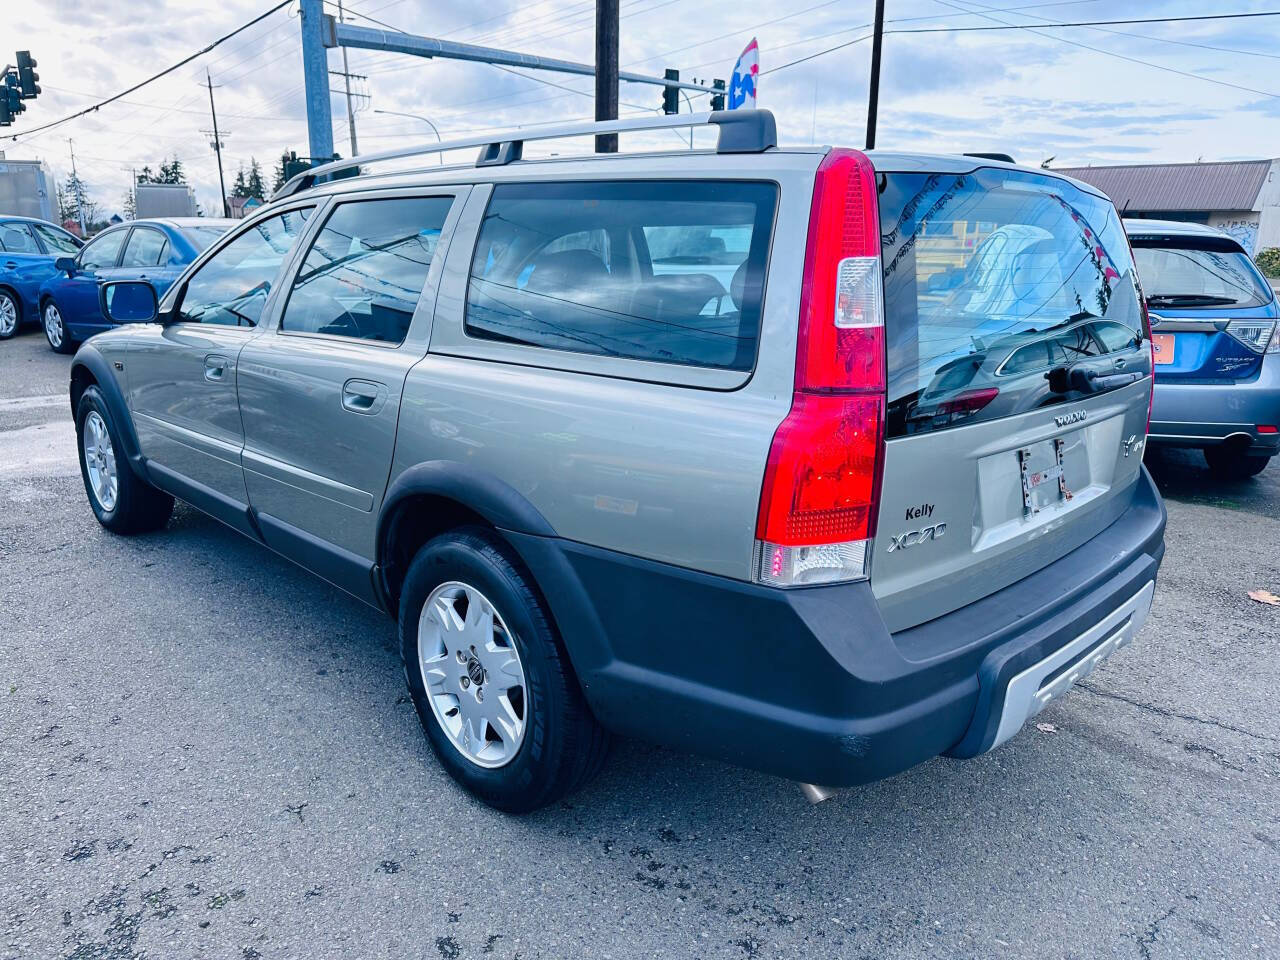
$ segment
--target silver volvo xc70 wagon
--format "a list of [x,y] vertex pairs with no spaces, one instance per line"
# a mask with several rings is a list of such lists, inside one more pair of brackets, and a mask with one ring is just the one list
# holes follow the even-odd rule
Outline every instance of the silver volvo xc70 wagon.
[[[426,151],[419,147],[311,169],[194,263],[158,304],[144,283],[104,283],[101,306],[121,327],[87,341],[73,361],[70,390],[89,504],[106,529],[133,534],[164,526],[177,496],[397,619],[409,690],[439,762],[474,795],[505,811],[530,811],[582,785],[602,764],[609,732],[645,738],[801,781],[811,796],[890,775],[939,754],[966,758],[990,750],[1137,632],[1148,612],[1163,548],[1164,507],[1142,463],[1152,388],[1150,339],[1130,248],[1110,201],[1083,183],[989,159],[779,147],[768,112],[736,112],[564,128],[481,144],[477,163],[371,175],[368,164]],[[682,124],[719,132],[715,150],[523,160],[523,140]]]

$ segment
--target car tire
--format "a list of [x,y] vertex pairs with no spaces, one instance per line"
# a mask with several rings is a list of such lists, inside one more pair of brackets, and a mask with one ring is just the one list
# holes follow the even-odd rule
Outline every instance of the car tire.
[[5,340],[11,338],[17,333],[22,321],[22,311],[20,303],[14,295],[6,290],[0,290],[0,340]]
[[73,353],[77,345],[70,335],[67,329],[59,308],[53,300],[47,300],[42,308],[41,318],[47,341],[54,351],[61,354]]
[[124,455],[120,439],[120,431],[98,387],[92,385],[86,388],[78,404],[76,413],[77,445],[82,476],[91,507],[101,525],[114,533],[129,535],[144,533],[162,528],[170,518],[174,507],[173,497],[153,487],[135,474]]
[[421,548],[408,569],[399,604],[399,633],[406,678],[424,732],[442,766],[460,785],[484,803],[507,813],[525,813],[546,806],[583,785],[602,765],[609,737],[589,710],[561,640],[530,575],[511,548],[486,527],[465,527],[436,537]]
[[1225,445],[1204,448],[1203,454],[1210,471],[1217,477],[1227,480],[1243,480],[1256,476],[1265,469],[1270,460],[1269,456],[1248,456],[1243,450]]

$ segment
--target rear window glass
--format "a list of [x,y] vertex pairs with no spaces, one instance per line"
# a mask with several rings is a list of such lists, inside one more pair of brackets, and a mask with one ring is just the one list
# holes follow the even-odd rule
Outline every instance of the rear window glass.
[[1072,398],[1051,392],[1046,374],[1053,368],[1083,364],[1104,374],[1101,358],[1139,350],[1143,342],[1141,310],[1132,261],[1121,223],[1111,203],[1056,179],[1029,173],[984,168],[968,174],[882,174],[880,179],[888,373],[889,436],[900,436],[1019,413]]
[[1153,238],[1133,237],[1134,256],[1148,301],[1152,307],[1255,307],[1268,303],[1272,297],[1270,287],[1260,275],[1247,255],[1231,241],[1208,238]]
[[776,185],[756,182],[682,181],[497,185],[482,226],[472,267],[465,330],[474,337],[565,351],[747,372],[754,366],[767,258],[777,194]]

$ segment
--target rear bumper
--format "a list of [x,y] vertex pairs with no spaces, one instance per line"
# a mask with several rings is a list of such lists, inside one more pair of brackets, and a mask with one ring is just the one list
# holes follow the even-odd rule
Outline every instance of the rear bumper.
[[1203,447],[1225,442],[1240,443],[1252,454],[1268,456],[1280,453],[1280,434],[1258,434],[1258,424],[1280,425],[1280,357],[1271,355],[1264,358],[1260,372],[1254,379],[1230,384],[1192,384],[1156,380],[1148,442],[1168,446]]
[[1068,555],[1001,591],[935,620],[893,635],[886,629],[868,583],[786,591],[710,576],[550,538],[509,534],[547,596],[592,709],[606,726],[617,732],[805,782],[844,787],[887,777],[937,755],[971,756],[989,749],[1010,733],[1008,717],[1028,709],[1004,705],[1013,677],[1035,670],[1074,643],[1063,663],[1095,655],[1099,645],[1140,626],[1141,595],[1153,585],[1162,555],[1166,511],[1145,469],[1128,510],[1107,529]]

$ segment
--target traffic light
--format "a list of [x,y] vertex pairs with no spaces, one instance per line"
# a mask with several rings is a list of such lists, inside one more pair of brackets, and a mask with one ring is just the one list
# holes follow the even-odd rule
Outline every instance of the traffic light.
[[34,71],[38,62],[32,58],[29,51],[17,51],[17,62],[19,83],[22,99],[32,99],[40,94],[41,89],[37,82],[40,75]]
[[[676,86],[664,86],[663,99],[663,113],[668,114],[678,114],[680,88]],[[664,78],[668,80],[679,81],[679,71],[674,69],[665,69]]]
[[[710,109],[713,111],[721,111],[725,109],[725,93],[713,94],[710,99]],[[721,79],[715,79],[712,84],[714,88],[721,91],[725,90],[725,81]]]
[[11,72],[4,75],[4,84],[0,88],[0,101],[4,102],[0,112],[0,125],[10,125],[15,117],[26,109],[22,101],[18,78],[16,74]]

